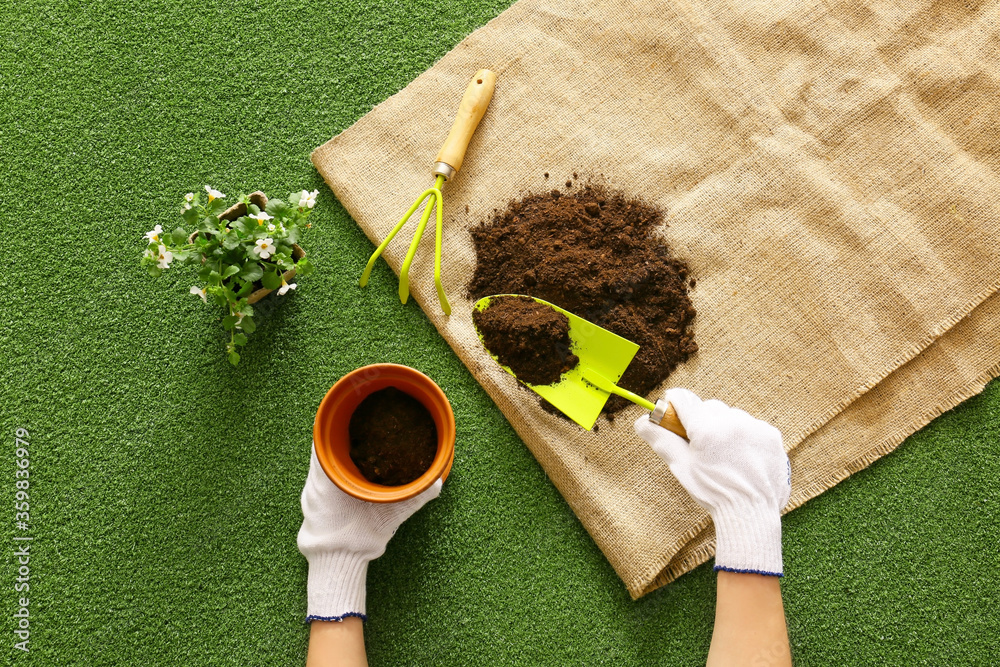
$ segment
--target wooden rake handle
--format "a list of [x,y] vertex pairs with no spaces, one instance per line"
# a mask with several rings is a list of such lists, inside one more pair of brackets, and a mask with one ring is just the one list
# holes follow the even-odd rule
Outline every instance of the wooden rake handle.
[[449,179],[461,168],[469,143],[492,98],[496,80],[496,74],[488,69],[480,69],[470,82],[460,103],[456,117],[448,135],[436,158],[435,173]]

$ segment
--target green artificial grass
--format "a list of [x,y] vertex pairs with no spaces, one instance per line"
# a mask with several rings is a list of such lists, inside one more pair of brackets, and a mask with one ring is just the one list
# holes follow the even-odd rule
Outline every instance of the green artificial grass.
[[[3,454],[0,458],[5,554],[0,567],[5,665],[304,665],[306,563],[295,548],[314,412],[327,388],[343,373],[370,362],[402,362],[428,373],[453,401],[458,430],[456,465],[441,497],[404,525],[369,573],[368,646],[372,665],[683,665],[703,662],[712,633],[714,577],[707,565],[636,603],[501,414],[414,304],[399,305],[393,275],[381,262],[363,292],[355,283],[372,247],[312,168],[307,154],[424,71],[466,35],[506,8],[507,1],[175,1],[57,3],[23,0],[0,7],[0,318]],[[996,480],[1000,477],[1000,383],[915,435],[896,452],[786,517],[784,590],[794,654],[799,665],[988,664],[995,655],[1000,619]],[[277,197],[299,188],[321,190],[311,229],[302,241],[319,269],[259,321],[238,369],[225,360],[219,311],[187,293],[194,275],[173,269],[155,281],[137,266],[146,229],[175,224],[182,195],[207,183],[232,196],[259,188]],[[14,431],[20,426],[31,431],[31,653],[14,651],[14,515]]]

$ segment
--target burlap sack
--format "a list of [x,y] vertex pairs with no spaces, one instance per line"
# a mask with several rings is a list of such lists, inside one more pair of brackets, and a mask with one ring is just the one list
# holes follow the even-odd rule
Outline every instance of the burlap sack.
[[[380,241],[417,194],[431,183],[430,169],[470,75],[482,66],[499,72],[496,94],[457,177],[446,185],[445,281],[455,312],[446,318],[437,306],[431,272],[432,238],[426,238],[411,272],[411,288],[432,321],[507,416],[636,597],[650,588],[680,549],[706,527],[699,510],[630,427],[638,407],[592,435],[547,414],[479,348],[464,291],[475,260],[467,228],[523,192],[550,188],[543,171],[562,179],[574,172],[598,176],[665,209],[670,223],[662,232],[695,274],[699,353],[667,381],[741,406],[779,426],[790,449],[934,341],[996,290],[1000,281],[996,221],[1000,206],[1000,155],[994,147],[996,110],[997,2],[966,11],[964,3],[915,2],[888,10],[882,3],[776,2],[641,2],[521,0],[352,127],[315,151],[312,159],[335,193],[373,242]],[[384,255],[397,272],[407,244],[399,239]],[[899,417],[910,432],[924,423],[923,411]]]

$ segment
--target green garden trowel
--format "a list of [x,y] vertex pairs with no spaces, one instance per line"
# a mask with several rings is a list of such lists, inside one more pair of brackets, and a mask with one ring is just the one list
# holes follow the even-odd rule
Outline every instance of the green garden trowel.
[[[585,429],[591,430],[611,394],[615,394],[640,405],[651,412],[650,420],[683,437],[688,437],[671,404],[661,399],[655,404],[638,395],[616,385],[639,349],[638,345],[550,303],[530,296],[536,302],[563,314],[568,318],[571,350],[579,359],[578,365],[562,375],[558,382],[548,385],[524,384]],[[475,304],[475,309],[481,311],[488,307],[492,299],[500,297],[515,297],[523,295],[504,294],[484,297]],[[514,375],[510,368],[500,365],[509,373]],[[481,342],[482,334],[477,330]]]

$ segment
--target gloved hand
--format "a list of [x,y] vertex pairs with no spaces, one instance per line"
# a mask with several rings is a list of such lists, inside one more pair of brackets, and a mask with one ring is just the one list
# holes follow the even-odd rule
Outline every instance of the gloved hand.
[[365,619],[365,582],[368,563],[383,554],[390,539],[402,523],[425,504],[439,495],[442,487],[441,479],[417,497],[394,503],[374,503],[357,499],[341,491],[326,475],[319,462],[313,445],[309,472],[301,497],[304,520],[297,538],[298,547],[309,563],[307,620],[339,621],[351,615]]
[[774,427],[718,400],[703,401],[686,389],[674,388],[666,392],[665,399],[671,403],[688,434],[688,441],[655,424],[644,414],[635,422],[635,430],[668,464],[672,473],[700,506],[709,512],[715,525],[717,541],[715,570],[757,573],[782,577],[781,528],[780,513],[788,501],[791,489],[789,460],[784,451],[780,432]]

